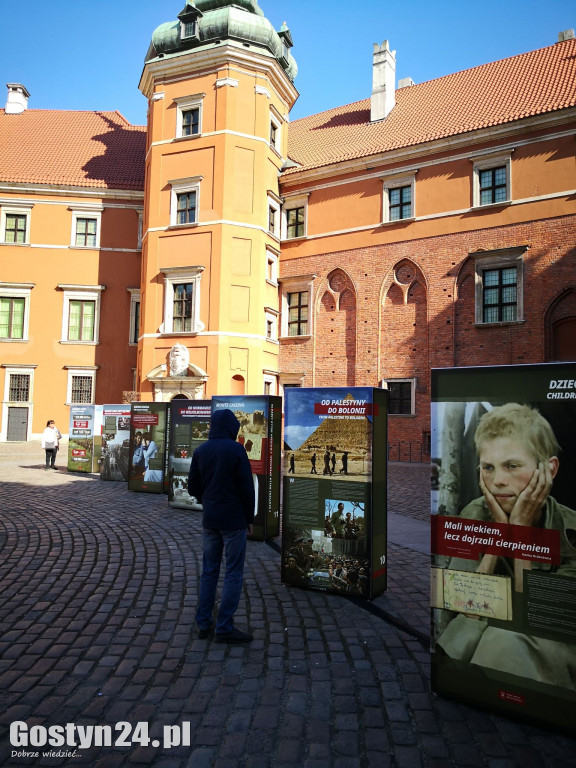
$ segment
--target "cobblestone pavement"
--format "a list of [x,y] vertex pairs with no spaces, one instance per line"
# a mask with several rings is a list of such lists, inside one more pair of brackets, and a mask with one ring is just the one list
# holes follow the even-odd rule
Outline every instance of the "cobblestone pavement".
[[[244,596],[236,619],[239,627],[251,626],[256,639],[247,647],[227,647],[194,637],[193,617],[201,554],[199,516],[167,507],[165,497],[128,492],[123,484],[42,469],[43,457],[38,444],[0,444],[0,690],[0,766],[66,765],[114,768],[121,766],[168,768],[514,768],[576,766],[576,740],[504,719],[433,695],[429,690],[428,615],[428,557],[406,546],[389,546],[389,590],[370,604],[282,585],[279,576],[278,550],[266,543],[249,542]],[[123,746],[77,748],[76,758],[42,756],[42,748],[10,746],[7,734],[9,724],[23,720],[29,727],[58,725],[111,726],[121,722],[150,724],[150,739],[162,739],[163,727],[190,723],[190,746]],[[428,505],[427,469],[401,465],[390,469],[389,509],[422,518]],[[12,752],[40,752],[39,758],[12,756]]]

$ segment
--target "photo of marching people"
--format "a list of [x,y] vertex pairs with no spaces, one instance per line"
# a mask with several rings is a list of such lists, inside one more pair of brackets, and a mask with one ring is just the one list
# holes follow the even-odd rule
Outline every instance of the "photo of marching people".
[[128,479],[130,453],[130,430],[131,422],[129,406],[105,406],[103,408],[103,427],[100,466],[100,476],[102,480],[115,481],[124,481]]
[[[286,405],[289,417],[286,422],[284,452],[284,475],[315,476],[320,479],[331,477],[350,481],[368,480],[372,470],[371,440],[372,422],[372,412],[368,394],[357,401],[355,391],[339,390],[299,390],[293,389]],[[330,401],[334,406],[324,405]]]
[[367,597],[369,590],[369,579],[370,565],[366,555],[366,539],[364,507],[363,503],[326,499],[325,504],[325,521],[323,530],[311,529],[288,529],[288,546],[284,549],[283,581],[292,585],[351,595]]

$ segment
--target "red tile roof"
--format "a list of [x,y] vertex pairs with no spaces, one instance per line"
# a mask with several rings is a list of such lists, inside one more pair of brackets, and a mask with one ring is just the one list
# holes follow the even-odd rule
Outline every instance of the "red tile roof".
[[124,190],[144,190],[146,127],[133,126],[118,112],[94,112],[26,109],[22,114],[7,114],[0,109],[0,182],[8,182],[88,187]]
[[[370,124],[370,98],[295,121],[289,127],[289,157],[305,168],[314,168],[412,146],[575,106],[576,102],[576,40],[572,39],[552,46],[488,64],[396,91],[396,105],[385,120]],[[292,175],[300,170],[295,168],[285,172]]]

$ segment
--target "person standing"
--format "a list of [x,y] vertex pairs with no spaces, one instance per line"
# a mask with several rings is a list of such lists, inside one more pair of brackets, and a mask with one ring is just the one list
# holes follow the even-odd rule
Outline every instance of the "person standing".
[[311,474],[318,474],[316,468],[316,463],[317,457],[315,451],[310,459],[311,463]]
[[216,619],[214,640],[223,643],[243,643],[252,641],[252,635],[241,631],[234,626],[234,615],[238,607],[242,588],[247,535],[252,533],[255,503],[254,484],[249,460],[245,450],[236,440],[241,425],[231,409],[215,411],[212,417],[208,441],[199,446],[193,453],[188,479],[188,492],[203,505],[203,562],[196,618],[199,638],[207,638],[211,632],[217,587],[223,554],[225,555],[226,567],[220,603]]
[[61,433],[55,424],[54,420],[48,420],[42,435],[41,447],[45,450],[46,460],[46,469],[57,469],[55,466],[55,461],[59,446],[59,441],[61,438]]
[[150,466],[150,460],[156,458],[158,451],[158,447],[152,437],[151,433],[148,432],[143,434],[142,439],[143,452],[142,453],[145,467],[143,479],[146,482],[162,482],[163,474],[162,469],[152,469]]

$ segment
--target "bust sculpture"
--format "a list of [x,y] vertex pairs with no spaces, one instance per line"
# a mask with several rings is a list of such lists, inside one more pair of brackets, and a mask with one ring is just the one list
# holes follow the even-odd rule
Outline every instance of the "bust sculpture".
[[181,344],[175,344],[170,351],[169,356],[169,375],[172,377],[180,377],[187,376],[188,372],[189,358],[189,353],[187,348]]

